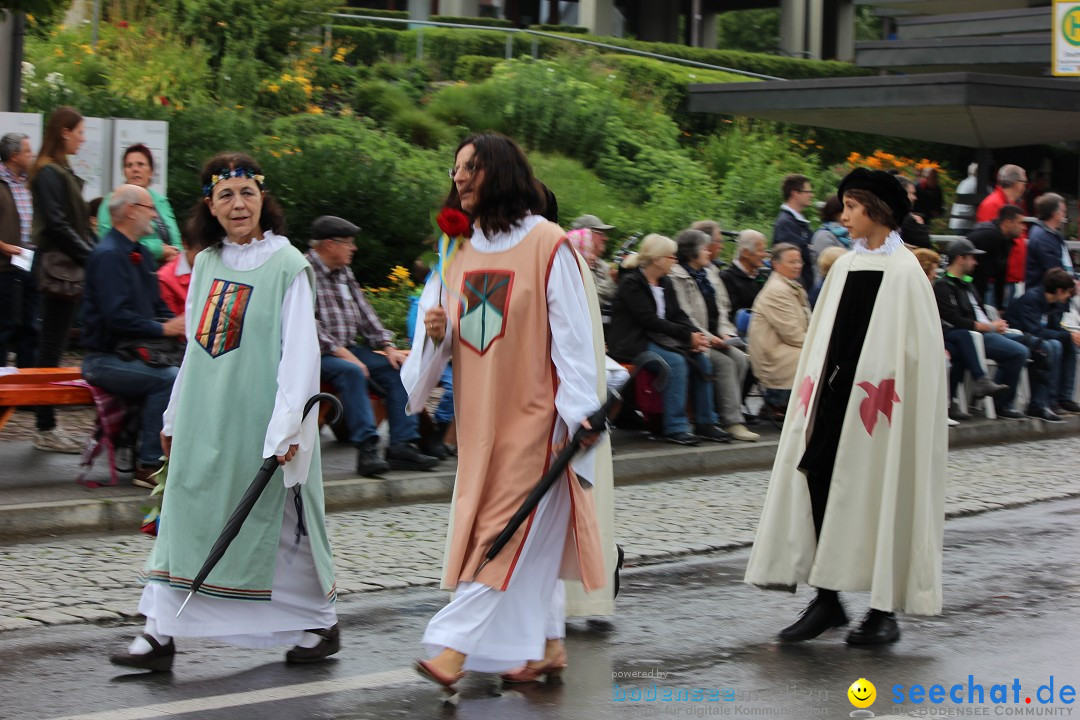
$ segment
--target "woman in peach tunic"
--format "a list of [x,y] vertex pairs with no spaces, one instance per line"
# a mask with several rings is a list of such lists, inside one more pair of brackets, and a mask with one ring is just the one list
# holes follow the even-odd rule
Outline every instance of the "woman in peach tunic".
[[[452,601],[430,621],[423,639],[431,659],[417,662],[420,673],[449,688],[465,671],[499,672],[520,668],[507,679],[528,680],[558,673],[566,664],[562,578],[580,580],[588,592],[604,586],[605,576],[590,484],[596,473],[594,449],[580,454],[499,555],[478,573],[484,553],[542,475],[565,439],[599,408],[597,346],[600,328],[594,328],[579,260],[560,227],[543,219],[544,196],[519,146],[499,134],[487,133],[467,138],[458,149],[447,206],[463,210],[475,221],[471,236],[454,255],[440,279],[428,283],[419,304],[425,322],[418,324],[412,353],[402,372],[411,412],[419,411],[447,361],[452,358],[460,454],[442,584],[456,591]],[[590,434],[584,444],[592,448],[600,437]]]

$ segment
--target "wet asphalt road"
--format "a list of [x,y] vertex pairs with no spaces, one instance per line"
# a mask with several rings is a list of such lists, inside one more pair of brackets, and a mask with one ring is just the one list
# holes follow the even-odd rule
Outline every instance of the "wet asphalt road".
[[[946,525],[945,614],[935,618],[901,618],[903,638],[893,646],[867,650],[847,647],[839,630],[799,646],[781,646],[773,639],[777,630],[796,618],[809,596],[760,591],[740,583],[748,551],[714,554],[681,562],[641,568],[625,573],[617,614],[607,630],[574,620],[568,634],[570,666],[562,683],[500,689],[498,679],[478,675],[465,680],[456,710],[443,707],[441,692],[409,671],[425,621],[447,600],[444,592],[409,590],[360,595],[342,604],[343,650],[335,660],[316,666],[285,666],[278,651],[248,651],[191,640],[181,641],[173,674],[126,674],[109,665],[105,656],[126,644],[133,627],[62,626],[0,634],[0,717],[47,719],[72,716],[102,720],[150,717],[193,719],[438,718],[489,719],[662,717],[847,717],[852,710],[846,687],[863,676],[877,686],[878,699],[871,708],[878,716],[944,716],[947,712],[1002,717],[1023,713],[1080,717],[1080,703],[1060,703],[1062,686],[1080,687],[1080,497],[950,520]],[[987,692],[986,704],[893,703],[893,686],[962,685],[965,702],[969,674]],[[617,700],[618,692],[650,691],[654,683],[658,691],[701,688],[728,701],[673,702]],[[844,596],[853,621],[864,613],[867,594]],[[1040,705],[1035,692],[1053,676],[1055,704]],[[994,684],[1008,685],[1009,704],[990,705],[989,693]],[[1020,680],[1019,704],[1012,703],[1013,679]]]

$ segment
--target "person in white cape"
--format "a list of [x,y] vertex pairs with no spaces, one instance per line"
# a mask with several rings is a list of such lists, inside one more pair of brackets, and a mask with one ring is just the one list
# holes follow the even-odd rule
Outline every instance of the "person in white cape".
[[793,591],[800,582],[816,587],[818,593],[798,621],[780,632],[782,642],[807,641],[848,622],[839,591],[870,591],[870,609],[861,624],[846,637],[851,645],[876,645],[900,639],[896,611],[928,616],[942,612],[941,575],[947,433],[945,405],[941,402],[946,386],[943,337],[934,297],[919,264],[895,231],[910,210],[905,191],[893,175],[859,167],[842,180],[838,192],[844,207],[841,221],[855,239],[852,251],[836,261],[825,282],[804,345],[745,581],[763,588]]

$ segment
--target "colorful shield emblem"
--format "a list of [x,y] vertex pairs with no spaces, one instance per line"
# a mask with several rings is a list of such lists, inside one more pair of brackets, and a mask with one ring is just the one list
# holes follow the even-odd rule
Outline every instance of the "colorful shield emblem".
[[459,332],[462,342],[482,355],[489,349],[494,341],[503,336],[505,332],[514,275],[511,271],[473,271],[465,273],[462,283],[462,293],[465,303],[463,312],[459,319]]
[[241,341],[243,326],[253,287],[245,284],[218,279],[214,279],[195,333],[196,341],[213,357],[219,357],[239,347]]

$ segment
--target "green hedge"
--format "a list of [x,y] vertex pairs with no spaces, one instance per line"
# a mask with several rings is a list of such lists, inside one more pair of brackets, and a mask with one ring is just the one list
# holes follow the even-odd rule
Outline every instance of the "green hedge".
[[[385,22],[377,20],[355,19],[339,17],[333,17],[333,22],[338,25],[385,28],[400,31],[406,30],[408,26],[404,23],[394,22]],[[408,19],[408,12],[402,11],[379,10],[347,7],[335,9],[336,13],[348,15],[361,15],[375,17],[397,19]]]
[[537,24],[535,25],[530,25],[528,29],[537,31],[574,34],[589,34],[589,28],[580,26],[566,25]]
[[406,19],[409,17],[408,11],[389,10],[365,8],[347,6],[335,8],[335,12],[344,14],[365,15],[376,17]]
[[436,15],[430,17],[430,21],[467,25],[475,25],[489,27],[512,28],[516,26],[511,21],[499,18],[471,17],[450,16]]
[[454,71],[453,79],[473,83],[480,82],[490,77],[495,67],[504,60],[496,57],[471,55],[466,55],[458,58]]
[[355,26],[333,25],[331,29],[332,36],[355,44],[355,48],[346,56],[346,62],[353,64],[361,64],[370,65],[382,59],[391,58],[396,55],[399,41],[403,33],[401,31],[369,26]]
[[[499,32],[444,28],[435,28],[423,30],[423,56],[425,60],[434,64],[442,77],[453,77],[458,59],[466,55],[472,55],[505,58],[507,34]],[[533,40],[537,42],[537,51],[540,58],[550,57],[558,52],[561,43],[556,40],[519,34],[513,34],[513,56],[531,55]],[[417,29],[399,34],[398,52],[406,55],[415,54]]]
[[730,50],[720,50],[692,47],[678,44],[645,42],[620,38],[585,35],[585,39],[625,48],[638,50],[755,73],[788,79],[807,79],[828,77],[861,76],[873,74],[872,70],[864,69],[850,63],[791,58],[767,54]]

